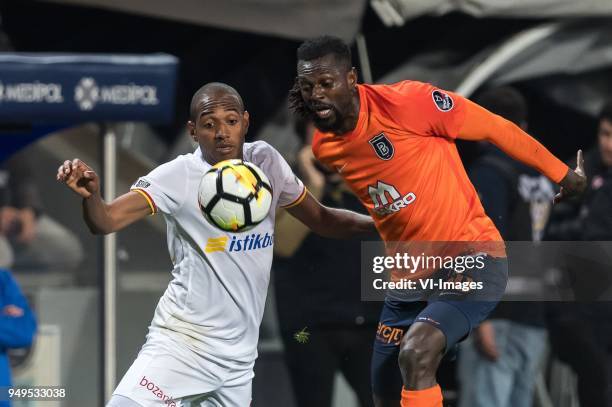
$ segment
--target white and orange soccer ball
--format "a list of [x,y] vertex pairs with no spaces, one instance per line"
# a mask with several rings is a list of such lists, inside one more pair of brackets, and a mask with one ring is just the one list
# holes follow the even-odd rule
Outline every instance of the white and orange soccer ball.
[[266,175],[254,164],[237,159],[233,159],[217,163],[202,176],[198,191],[198,200],[199,206],[204,216],[211,224],[224,231],[239,232],[251,229],[265,219],[269,212],[272,201],[272,187]]

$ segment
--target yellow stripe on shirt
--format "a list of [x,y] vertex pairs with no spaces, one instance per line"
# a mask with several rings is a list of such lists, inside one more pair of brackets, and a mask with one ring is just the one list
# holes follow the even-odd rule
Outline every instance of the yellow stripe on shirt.
[[304,200],[306,196],[308,191],[306,187],[304,186],[303,190],[299,197],[296,200],[289,204],[284,206],[281,206],[281,208],[286,209],[293,207],[299,204]]
[[147,192],[143,190],[138,188],[135,188],[131,190],[135,192],[136,192],[143,196],[147,202],[151,210],[151,215],[157,213],[157,208],[153,200]]

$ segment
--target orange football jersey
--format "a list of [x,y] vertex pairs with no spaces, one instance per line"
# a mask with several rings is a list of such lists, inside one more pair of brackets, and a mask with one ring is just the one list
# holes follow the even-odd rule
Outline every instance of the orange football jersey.
[[[312,148],[317,159],[341,175],[371,214],[382,237],[386,242],[462,241],[501,242],[502,238],[493,223],[485,213],[477,194],[466,173],[455,144],[455,138],[488,139],[513,156],[541,170],[555,181],[560,181],[568,168],[532,138],[511,123],[456,94],[438,89],[429,84],[413,81],[404,81],[391,85],[358,85],[360,108],[357,125],[353,131],[342,135],[315,131]],[[470,135],[461,136],[464,128]]]

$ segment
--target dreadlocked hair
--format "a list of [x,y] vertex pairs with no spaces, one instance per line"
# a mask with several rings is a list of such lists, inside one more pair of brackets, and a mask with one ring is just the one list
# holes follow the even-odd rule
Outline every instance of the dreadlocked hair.
[[296,77],[292,87],[289,91],[288,95],[288,99],[289,107],[293,114],[301,118],[307,118],[309,111],[303,99],[299,83]]

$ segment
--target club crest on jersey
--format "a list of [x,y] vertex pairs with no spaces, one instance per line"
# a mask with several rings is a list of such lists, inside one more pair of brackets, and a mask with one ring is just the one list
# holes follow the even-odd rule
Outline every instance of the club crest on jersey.
[[454,102],[451,96],[439,90],[434,90],[432,93],[432,97],[435,104],[437,108],[441,111],[446,112],[451,110],[454,106]]
[[381,132],[381,133],[369,140],[370,145],[372,146],[376,154],[380,159],[385,160],[389,160],[393,157],[394,153],[394,148],[392,144],[385,134]]

